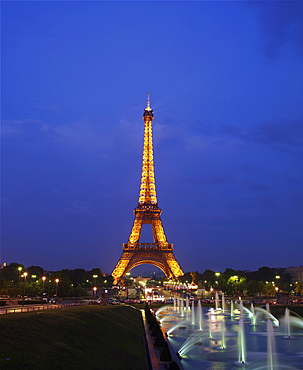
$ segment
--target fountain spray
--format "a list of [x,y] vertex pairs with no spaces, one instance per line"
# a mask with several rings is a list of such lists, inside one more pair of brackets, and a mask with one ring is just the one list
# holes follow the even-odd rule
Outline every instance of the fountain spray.
[[244,322],[243,318],[240,318],[239,322],[238,341],[238,362],[244,364],[246,361],[246,346],[245,339],[244,326]]

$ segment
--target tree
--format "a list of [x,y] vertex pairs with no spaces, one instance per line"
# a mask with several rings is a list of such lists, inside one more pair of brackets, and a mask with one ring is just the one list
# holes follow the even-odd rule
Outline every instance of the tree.
[[6,266],[0,270],[0,273],[3,278],[4,279],[8,281],[15,282],[15,283],[20,281],[20,277],[23,270],[24,272],[25,268],[24,265],[17,263],[11,263],[7,266]]
[[265,266],[264,266],[260,268],[255,273],[255,279],[259,281],[273,281],[276,275],[276,270]]
[[230,276],[227,281],[227,294],[234,295],[234,296],[246,294],[246,278],[242,276],[243,277],[236,275],[232,275],[234,276]]
[[83,269],[78,268],[73,270],[65,269],[64,269],[60,272],[69,279],[76,288],[79,285],[83,287],[88,286],[87,280],[89,281],[90,277],[92,280],[92,277],[89,272]]
[[215,272],[211,270],[207,269],[200,275],[202,281],[203,281],[206,288],[210,288],[209,287],[214,285],[216,280]]
[[93,268],[93,269],[89,271],[89,273],[92,277],[94,275],[98,275],[99,277],[104,276],[105,276],[105,275],[100,268]]
[[298,294],[303,295],[303,282],[298,282],[295,287],[294,292]]
[[190,282],[192,281],[191,272],[186,272],[184,275],[179,277],[180,283],[181,281],[184,285],[186,282]]
[[256,296],[260,294],[261,294],[264,289],[264,283],[260,281],[253,280],[249,280],[247,283],[246,287],[247,289],[247,294],[250,296]]
[[43,268],[39,266],[31,266],[27,268],[27,271],[29,275],[35,275],[39,278],[43,276],[44,272]]

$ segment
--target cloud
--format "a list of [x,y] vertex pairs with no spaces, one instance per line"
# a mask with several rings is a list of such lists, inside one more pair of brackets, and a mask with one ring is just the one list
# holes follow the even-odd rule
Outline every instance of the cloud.
[[72,203],[70,203],[72,204],[68,207],[61,210],[60,213],[63,216],[67,216],[71,215],[78,216],[82,216],[95,217],[96,215],[94,211],[92,206],[87,202],[81,202],[77,201]]
[[235,181],[235,179],[231,176],[228,174],[220,173],[216,173],[208,176],[203,175],[190,178],[190,180],[188,181],[192,182],[204,184],[209,185],[224,185],[230,183],[234,183]]
[[221,125],[215,130],[213,132],[211,136],[188,135],[185,139],[188,148],[193,149],[200,149],[209,147],[215,145],[225,146],[226,148],[236,146],[240,148],[242,144],[258,143],[266,145],[278,150],[285,150],[287,151],[294,150],[300,153],[302,152],[303,142],[303,122],[302,118],[297,120],[287,120],[265,121],[244,129],[231,125]]
[[39,109],[39,110],[46,111],[54,112],[55,113],[62,114],[63,112],[58,106],[54,105],[46,106],[41,106],[39,105],[35,107]]
[[110,127],[104,123],[101,119],[95,118],[91,119],[86,116],[84,116],[72,122],[62,123],[59,120],[49,121],[29,119],[17,120],[7,120],[2,122],[2,138],[17,138],[22,137],[22,140],[29,139],[41,140],[44,139],[53,142],[57,145],[59,143],[70,148],[72,147],[83,150],[96,153],[101,151],[104,155],[109,149],[114,147],[116,139],[120,132],[122,136],[125,134],[126,129],[122,129],[113,125]]
[[271,189],[269,186],[262,184],[258,182],[246,182],[244,183],[244,187],[247,191],[248,190],[255,192],[265,192]]
[[255,126],[251,131],[250,136],[252,140],[267,144],[279,144],[292,147],[298,147],[302,146],[303,142],[303,122],[298,120],[299,121],[278,121],[274,122],[268,121],[261,123]]
[[285,172],[284,177],[289,183],[294,184],[299,184],[300,182],[300,178],[296,176],[294,176],[288,173],[286,173]]
[[1,135],[3,138],[8,137],[17,137],[23,135],[27,133],[35,127],[39,127],[39,130],[43,130],[44,125],[45,127],[45,122],[44,122],[40,120],[28,119],[25,119],[21,120],[3,120],[2,122],[1,131]]
[[290,47],[303,57],[303,3],[299,1],[273,1],[271,2],[265,1],[250,2],[254,6],[258,8],[258,18],[260,33],[261,45],[260,50],[269,60],[273,60],[284,54],[285,51]]

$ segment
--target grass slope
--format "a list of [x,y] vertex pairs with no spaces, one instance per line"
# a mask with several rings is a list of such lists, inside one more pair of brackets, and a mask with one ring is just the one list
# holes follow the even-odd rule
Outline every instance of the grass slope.
[[66,369],[143,370],[148,369],[145,350],[141,313],[129,307],[123,306],[86,306],[65,309],[42,311],[36,312],[1,315],[0,324],[0,369]]

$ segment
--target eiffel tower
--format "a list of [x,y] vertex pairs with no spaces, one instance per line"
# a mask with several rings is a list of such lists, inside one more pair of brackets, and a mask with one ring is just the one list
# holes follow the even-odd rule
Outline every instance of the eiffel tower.
[[[148,94],[147,106],[144,110],[143,116],[144,124],[144,141],[143,152],[141,181],[139,194],[138,205],[134,210],[135,217],[129,238],[127,243],[123,243],[123,252],[112,273],[114,280],[114,285],[123,284],[126,273],[135,267],[144,264],[151,264],[161,269],[169,279],[174,279],[184,274],[173,253],[173,244],[169,244],[166,237],[160,216],[162,211],[158,206],[154,170],[153,147],[152,124],[154,117],[153,111],[150,106],[150,94]],[[141,230],[143,224],[148,224],[152,226],[153,243],[140,243]]]

